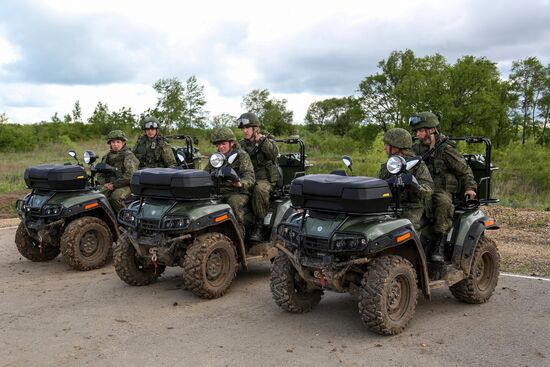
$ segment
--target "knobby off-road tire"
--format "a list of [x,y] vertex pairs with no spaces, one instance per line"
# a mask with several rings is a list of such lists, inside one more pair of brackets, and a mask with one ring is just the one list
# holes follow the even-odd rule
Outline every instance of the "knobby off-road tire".
[[492,295],[497,284],[500,271],[500,256],[496,244],[492,239],[482,236],[479,241],[473,256],[472,263],[472,267],[469,276],[460,282],[450,287],[452,294],[459,300],[466,303],[478,304],[486,302]]
[[207,233],[197,237],[192,245],[187,249],[183,264],[183,277],[184,283],[183,288],[191,291],[201,298],[211,299],[220,297],[226,293],[235,278],[237,269],[237,261],[235,247],[232,241],[225,235],[218,233]]
[[23,223],[21,222],[18,227],[16,231],[15,240],[16,246],[20,254],[27,259],[34,262],[44,262],[49,261],[55,258],[59,255],[60,251],[60,247],[54,247],[43,244],[42,254],[40,254],[39,242],[30,237],[27,232]]
[[270,285],[272,296],[279,307],[287,311],[294,313],[302,313],[311,311],[320,301],[323,294],[323,290],[307,290],[307,286],[305,282],[299,275],[286,254],[280,252],[274,259],[271,269]]
[[399,256],[383,256],[372,261],[362,279],[358,306],[362,321],[370,329],[382,335],[394,335],[403,331],[413,317],[416,308],[418,292],[416,271],[409,261]]
[[61,237],[60,245],[62,254],[65,261],[72,267],[77,270],[85,271],[100,268],[108,261],[112,254],[112,234],[108,225],[101,219],[94,217],[81,217],[69,223],[66,228]]
[[159,265],[156,274],[154,268],[148,259],[140,259],[135,249],[128,239],[126,235],[121,235],[116,244],[113,251],[113,261],[116,272],[120,279],[132,286],[142,286],[150,284],[156,280],[164,270],[165,266]]

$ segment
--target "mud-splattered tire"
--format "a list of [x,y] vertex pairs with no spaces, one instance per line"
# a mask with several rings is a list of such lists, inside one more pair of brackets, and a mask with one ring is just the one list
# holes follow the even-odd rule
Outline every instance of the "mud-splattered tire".
[[40,252],[39,242],[35,240],[29,236],[27,232],[23,223],[21,222],[18,227],[16,231],[15,240],[16,246],[20,254],[27,259],[34,262],[44,262],[49,261],[55,258],[59,255],[60,251],[60,247],[54,247],[46,245],[42,246],[42,255]]
[[83,271],[95,269],[102,267],[110,258],[112,254],[112,235],[109,226],[101,219],[94,217],[81,217],[71,222],[66,228],[61,237],[60,245],[62,254],[65,261],[74,269]]
[[450,287],[451,293],[459,300],[466,303],[478,304],[486,302],[492,295],[497,284],[500,272],[500,255],[495,243],[492,239],[482,236],[479,241],[472,260],[472,267],[469,276],[460,282]]
[[158,279],[160,275],[164,270],[166,266],[159,266],[156,272],[150,261],[144,259],[140,259],[135,249],[126,236],[121,234],[113,250],[113,261],[116,272],[120,279],[132,286],[142,286],[150,284]]
[[277,305],[288,312],[297,313],[302,313],[311,311],[315,306],[319,304],[324,291],[320,289],[308,290],[304,280],[302,280],[296,270],[291,263],[287,255],[283,253],[279,253],[274,259],[271,268],[270,286],[272,295]]
[[183,264],[183,270],[184,289],[191,291],[201,298],[211,299],[220,297],[226,293],[235,278],[237,269],[237,261],[235,248],[232,241],[225,235],[218,233],[209,233],[198,236],[191,246],[187,249]]
[[362,321],[370,329],[382,335],[394,335],[403,331],[413,317],[416,308],[418,291],[416,271],[409,261],[399,256],[383,256],[372,261],[362,279],[358,306]]

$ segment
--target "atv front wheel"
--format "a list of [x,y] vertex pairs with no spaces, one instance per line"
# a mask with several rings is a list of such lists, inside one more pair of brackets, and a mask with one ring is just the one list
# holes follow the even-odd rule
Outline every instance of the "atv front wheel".
[[187,249],[183,264],[183,272],[184,288],[191,291],[201,298],[211,299],[220,297],[226,293],[236,275],[237,267],[236,251],[232,241],[225,235],[218,233],[207,233],[197,237],[191,246]]
[[25,227],[22,221],[18,227],[16,231],[15,240],[16,246],[20,254],[24,257],[31,261],[36,262],[44,262],[49,261],[55,258],[59,255],[60,251],[60,247],[54,247],[43,244],[42,251],[40,251],[40,243],[31,237],[30,237],[25,228]]
[[375,332],[385,335],[394,335],[403,331],[414,315],[418,293],[416,272],[410,261],[398,256],[383,256],[373,260],[363,278],[361,285],[358,307],[361,318],[365,325]]
[[60,243],[62,255],[66,262],[76,270],[90,270],[102,267],[108,260],[112,254],[112,235],[109,226],[101,219],[94,217],[81,217],[69,223],[62,235]]
[[132,286],[141,286],[150,284],[156,280],[164,270],[165,266],[159,265],[156,272],[154,267],[148,259],[144,259],[138,256],[135,249],[128,239],[126,235],[121,235],[118,240],[114,248],[113,255],[113,261],[116,272],[120,279]]
[[287,255],[283,253],[279,253],[274,259],[271,269],[270,285],[272,296],[277,304],[286,311],[294,313],[302,313],[311,311],[320,301],[323,294],[323,290],[319,289],[308,290],[305,280],[301,279],[298,273],[290,261]]
[[493,240],[484,236],[480,238],[472,260],[472,266],[468,277],[450,287],[451,293],[459,300],[466,303],[478,304],[486,302],[492,295],[497,284],[500,271],[500,255],[496,245]]

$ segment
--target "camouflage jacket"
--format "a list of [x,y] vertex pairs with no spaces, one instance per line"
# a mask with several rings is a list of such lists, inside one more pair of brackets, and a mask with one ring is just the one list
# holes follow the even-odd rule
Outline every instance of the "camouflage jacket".
[[170,145],[163,136],[157,136],[150,140],[147,135],[143,135],[139,137],[133,150],[133,152],[140,162],[139,168],[171,167],[175,167],[177,164],[174,154]]
[[[230,166],[235,170],[241,181],[242,187],[236,188],[226,182],[222,184],[221,191],[222,194],[235,193],[250,194],[251,190],[255,183],[254,168],[247,152],[235,145],[231,151],[225,156],[229,156],[235,152],[239,153],[237,157]],[[209,162],[205,168],[205,170],[211,173],[214,169]]]
[[130,185],[132,174],[138,169],[139,161],[132,152],[128,148],[126,144],[120,151],[116,152],[112,151],[112,150],[103,157],[101,162],[108,164],[116,168],[115,172],[111,174],[98,174],[97,177],[98,184],[113,183],[114,189]]
[[[432,178],[428,169],[424,162],[422,161],[410,170],[410,173],[414,175],[420,187],[417,191],[403,190],[400,197],[400,204],[404,209],[409,208],[425,208],[431,197],[434,188],[434,184]],[[381,167],[379,174],[379,178],[384,179],[389,179],[392,175],[387,170],[385,162]],[[403,153],[404,158],[416,156],[409,150],[404,150]]]
[[[463,157],[457,152],[455,141],[448,141],[440,146],[424,160],[431,174],[434,184],[434,189],[443,190],[453,194],[458,194],[458,190],[462,187],[464,191],[469,190],[477,190],[477,184],[474,178],[473,173]],[[421,155],[427,152],[431,148],[418,140],[413,144],[413,150],[416,155]],[[441,135],[436,135],[436,144],[446,136]]]
[[276,142],[271,139],[265,137],[257,143],[250,140],[244,139],[240,141],[242,147],[249,155],[253,165],[256,180],[267,180],[272,183],[276,183],[278,178],[277,159],[279,152]]

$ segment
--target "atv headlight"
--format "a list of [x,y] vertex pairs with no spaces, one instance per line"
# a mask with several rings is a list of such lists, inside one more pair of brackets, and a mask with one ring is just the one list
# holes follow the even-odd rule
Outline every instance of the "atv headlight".
[[91,164],[97,159],[97,155],[92,151],[90,150],[86,150],[83,155],[83,159],[86,164]]
[[406,162],[404,158],[400,156],[391,156],[388,160],[386,164],[386,169],[387,167],[388,172],[395,175],[400,173],[404,170],[406,166]]
[[187,227],[190,223],[190,219],[185,217],[165,217],[162,224],[162,228],[167,229],[183,229]]
[[46,216],[53,216],[57,215],[61,213],[63,209],[63,206],[60,204],[47,204],[42,207],[42,214]]
[[137,222],[137,218],[136,213],[135,211],[126,209],[122,209],[119,213],[118,218],[119,222],[129,226],[135,226]]
[[218,152],[211,155],[209,161],[213,168],[220,168],[223,164],[225,160],[225,156],[222,154]]
[[349,251],[359,251],[366,247],[368,241],[364,236],[360,235],[340,234],[336,234],[332,242],[332,250]]

